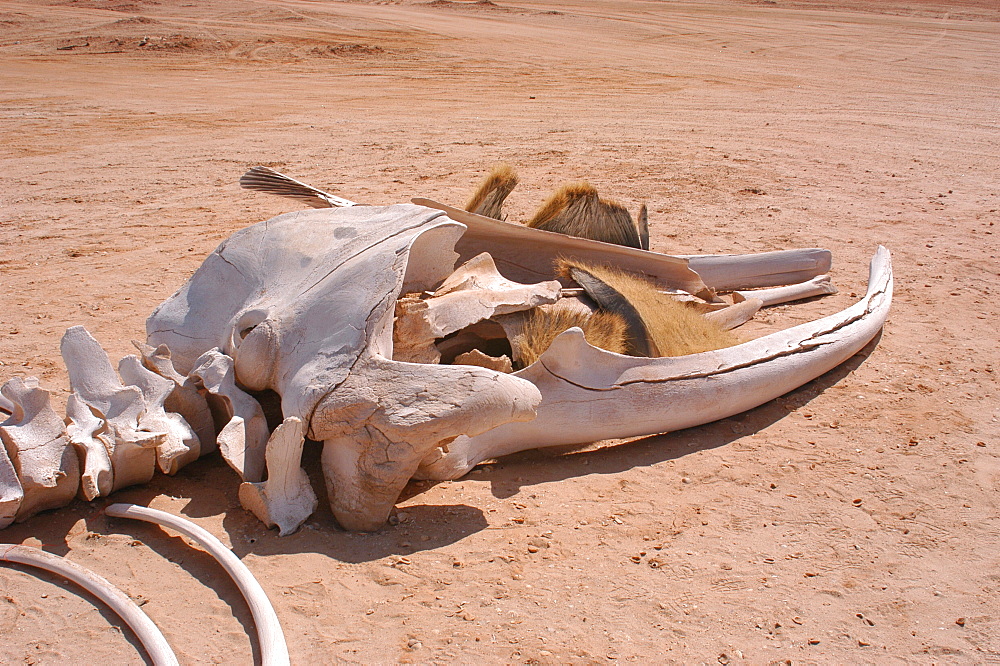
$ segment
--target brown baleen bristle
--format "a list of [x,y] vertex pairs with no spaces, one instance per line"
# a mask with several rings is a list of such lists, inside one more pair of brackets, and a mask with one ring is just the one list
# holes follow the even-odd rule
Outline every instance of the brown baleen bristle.
[[513,168],[507,164],[499,164],[494,166],[490,173],[483,181],[466,206],[467,211],[496,219],[502,219],[501,209],[506,198],[519,182],[518,176]]
[[741,342],[734,334],[702,316],[679,301],[659,291],[654,283],[640,276],[607,266],[586,264],[561,258],[556,265],[561,276],[570,277],[574,268],[581,269],[624,298],[641,319],[654,352],[660,356],[680,356],[733,346]]
[[517,344],[518,356],[517,363],[520,368],[527,367],[536,361],[549,347],[557,336],[572,327],[580,327],[584,332],[585,338],[592,346],[621,354],[625,352],[625,323],[616,313],[598,312],[589,315],[585,313],[561,308],[554,309],[536,308],[527,315]]
[[600,198],[595,188],[586,182],[565,185],[550,196],[526,226],[534,228],[631,247],[640,248],[641,242],[636,226],[627,210],[618,203]]

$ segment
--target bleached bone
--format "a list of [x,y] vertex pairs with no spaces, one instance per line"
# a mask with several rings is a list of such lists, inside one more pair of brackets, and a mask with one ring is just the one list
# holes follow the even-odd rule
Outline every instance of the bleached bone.
[[399,299],[396,308],[396,319],[393,331],[393,356],[394,360],[424,363],[438,363],[441,354],[434,345],[434,341],[490,317],[526,310],[558,300],[561,288],[560,283],[554,280],[528,285],[513,282],[500,275],[491,257],[484,253],[474,257],[461,266],[436,289],[433,297],[428,299],[409,298]]
[[761,300],[764,306],[769,306],[811,297],[837,293],[837,289],[832,283],[829,275],[821,275],[804,282],[767,289],[760,289],[748,291],[735,291],[733,295],[734,301],[738,302],[756,298]]
[[505,355],[498,357],[489,356],[478,349],[473,350],[457,355],[453,363],[457,365],[471,365],[488,368],[500,372],[507,373],[511,373],[513,370],[511,359]]
[[130,504],[117,503],[108,506],[105,511],[109,516],[135,519],[160,525],[176,531],[197,542],[222,566],[237,585],[250,608],[257,630],[262,666],[286,666],[290,663],[285,638],[278,618],[265,592],[249,570],[232,551],[206,530],[186,519],[158,510]]
[[68,328],[61,341],[61,352],[68,371],[71,389],[99,417],[106,421],[110,435],[111,448],[108,452],[113,469],[112,491],[136,484],[147,483],[155,473],[156,449],[166,441],[166,433],[145,431],[138,424],[145,411],[145,405],[141,391],[136,386],[123,386],[115,372],[107,355],[98,342],[81,325]]
[[374,529],[383,524],[401,490],[426,452],[462,434],[478,434],[507,421],[531,419],[540,395],[531,383],[480,367],[423,365],[391,361],[394,304],[401,293],[432,290],[454,270],[456,255],[452,247],[466,228],[434,210],[410,205],[313,210],[286,214],[239,232],[219,246],[178,293],[159,307],[146,323],[150,344],[168,344],[177,367],[183,369],[208,349],[221,346],[234,354],[236,378],[250,390],[272,389],[280,395],[284,419],[294,415],[309,424],[309,438],[324,442],[323,464],[332,508],[340,524],[350,529]]
[[127,385],[136,386],[141,391],[145,405],[145,410],[139,421],[139,426],[142,430],[165,432],[165,442],[156,448],[157,463],[162,472],[172,475],[184,466],[198,459],[200,452],[200,443],[196,434],[180,414],[165,411],[165,402],[175,387],[175,383],[146,368],[137,356],[129,355],[119,360],[118,373]]
[[13,403],[4,396],[0,395],[0,416],[4,417],[8,416],[13,413]]
[[67,400],[67,408],[66,429],[69,440],[76,450],[81,466],[80,496],[88,501],[112,493],[114,474],[108,451],[114,450],[113,436],[109,431],[106,422],[95,414],[87,404],[74,392]]
[[[664,288],[684,288],[711,297],[685,260],[511,225],[451,209],[463,224],[428,207],[402,205],[315,210],[286,214],[236,233],[215,250],[181,290],[161,305],[146,322],[150,344],[168,344],[177,368],[186,373],[205,351],[218,347],[232,357],[236,383],[250,390],[270,389],[280,394],[283,417],[302,418],[310,438],[324,442],[322,463],[333,513],[346,529],[375,529],[383,523],[404,484],[418,470],[436,478],[453,478],[484,458],[533,447],[662,432],[713,420],[753,407],[806,382],[847,358],[875,334],[886,316],[891,278],[886,251],[877,253],[875,286],[866,301],[845,313],[726,350],[667,359],[638,359],[596,350],[585,343],[578,329],[565,332],[538,362],[514,375],[473,366],[416,364],[393,361],[392,316],[400,294],[435,290],[454,269],[456,259],[490,251],[502,276],[525,283],[552,278],[552,259],[559,254],[616,265],[657,279]],[[759,271],[760,258],[732,257],[716,262],[718,271],[736,274],[774,274],[769,262]],[[534,414],[544,394],[543,413]]]
[[589,346],[578,328],[563,333],[536,363],[514,374],[535,384],[544,396],[535,421],[501,426],[478,436],[456,438],[445,450],[436,451],[423,462],[418,473],[424,478],[451,479],[460,477],[479,462],[526,449],[669,432],[731,416],[771,400],[823,374],[861,350],[885,324],[891,302],[893,280],[889,252],[880,245],[871,263],[868,292],[858,303],[838,313],[730,348],[673,358],[643,359],[616,355]]
[[67,559],[46,552],[39,549],[17,544],[0,544],[0,561],[15,563],[49,571],[74,582],[95,597],[100,599],[128,624],[135,633],[155,666],[175,666],[179,663],[165,638],[149,617],[124,593],[102,577],[83,567]]
[[14,521],[24,497],[24,492],[14,466],[7,453],[5,446],[0,441],[0,529],[7,527]]
[[708,286],[717,291],[779,286],[801,283],[829,271],[832,264],[832,253],[828,250],[816,248],[786,250],[744,255],[680,255],[688,260],[690,268],[699,274]]
[[198,437],[200,455],[203,456],[217,449],[215,425],[209,405],[205,397],[200,393],[195,380],[180,374],[174,367],[169,349],[164,345],[155,347],[136,341],[132,342],[142,356],[142,362],[145,367],[172,382],[174,388],[163,404],[167,411],[181,415]]
[[701,277],[689,267],[686,259],[527,227],[478,215],[424,198],[413,198],[413,203],[443,211],[452,219],[468,227],[455,247],[460,256],[460,261],[465,261],[483,252],[489,253],[503,277],[530,285],[553,278],[553,262],[560,256],[571,257],[584,263],[611,264],[627,271],[643,274],[664,288],[679,289],[710,301],[717,300]]
[[201,355],[196,361],[190,376],[197,381],[213,396],[219,397],[218,406],[224,416],[220,419],[226,423],[217,436],[218,447],[224,459],[240,476],[241,480],[254,482],[262,480],[266,464],[266,447],[269,436],[265,415],[259,403],[251,396],[236,386],[233,359],[215,348]]
[[239,489],[239,497],[242,506],[253,513],[269,527],[279,527],[279,537],[293,533],[317,508],[318,500],[301,465],[305,426],[298,417],[290,417],[275,429],[268,441],[266,450],[267,478],[266,482],[243,482]]
[[742,325],[753,318],[754,314],[764,305],[760,299],[753,298],[740,301],[726,308],[706,313],[702,316],[716,323],[726,330],[730,330]]
[[[15,377],[4,384],[0,391],[13,404],[13,413],[0,426],[0,438],[20,483],[23,493],[14,519],[20,522],[41,511],[66,505],[75,497],[80,479],[79,463],[74,449],[70,446],[63,421],[51,407],[49,392],[39,388],[37,378],[30,377],[25,380]],[[7,481],[8,493],[16,496],[16,488],[11,494],[12,484]]]

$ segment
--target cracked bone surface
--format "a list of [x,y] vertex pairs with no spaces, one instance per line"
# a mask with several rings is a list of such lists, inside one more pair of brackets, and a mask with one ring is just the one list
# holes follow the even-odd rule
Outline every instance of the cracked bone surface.
[[[13,406],[12,415],[0,424],[0,437],[5,453],[0,460],[0,527],[10,523],[10,518],[21,521],[41,511],[62,506],[69,503],[76,495],[80,480],[79,462],[75,451],[68,439],[64,422],[51,407],[49,392],[39,388],[37,378],[30,377],[25,380],[15,377],[6,383],[0,390]],[[16,475],[16,479],[10,479],[11,468]],[[18,484],[21,490],[20,497],[17,488]]]
[[166,441],[167,433],[146,431],[139,423],[146,409],[142,393],[137,386],[123,386],[105,351],[83,326],[74,326],[66,330],[61,342],[61,352],[68,371],[71,389],[97,416],[106,422],[110,436],[103,440],[111,446],[108,452],[113,470],[112,491],[134,484],[147,483],[155,472],[157,448]]
[[283,215],[234,234],[214,251],[179,292],[158,307],[146,323],[150,345],[167,344],[178,371],[189,372],[203,353],[217,347],[234,359],[235,380],[251,390],[272,389],[280,395],[283,418],[298,417],[308,424],[307,436],[325,442],[323,463],[332,510],[337,518],[348,529],[375,529],[384,523],[402,488],[427,453],[461,435],[475,435],[507,422],[532,418],[541,395],[530,382],[481,367],[425,365],[392,361],[392,325],[398,295],[434,289],[453,272],[458,257],[453,248],[466,229],[439,211],[407,204],[393,206],[311,210]]
[[[663,289],[680,289],[717,302],[707,285],[767,286],[787,274],[806,280],[829,266],[829,252],[813,251],[700,259],[718,282],[702,281],[684,259],[526,228],[436,205],[404,205],[311,210],[286,214],[237,232],[209,256],[184,287],[157,308],[147,321],[148,344],[168,346],[173,364],[180,373],[191,372],[210,350],[228,384],[253,391],[272,390],[280,395],[283,418],[300,418],[308,438],[324,442],[322,463],[331,509],[346,529],[375,529],[382,525],[410,477],[456,478],[484,459],[535,447],[659,433],[712,421],[759,405],[820,375],[855,353],[879,331],[888,310],[892,284],[887,251],[879,250],[874,261],[869,293],[860,303],[836,315],[723,350],[673,358],[632,358],[592,348],[577,328],[564,332],[536,363],[516,373],[505,374],[486,367],[404,362],[394,357],[394,315],[401,295],[437,291],[428,301],[461,293],[446,282],[457,264],[488,251],[502,280],[534,285],[553,279],[553,259],[562,255],[614,265],[653,278]],[[445,332],[497,309],[457,307],[447,324],[423,338]],[[454,276],[450,283],[469,286],[469,280]],[[754,302],[730,313],[753,310]],[[459,336],[487,321],[459,330]]]

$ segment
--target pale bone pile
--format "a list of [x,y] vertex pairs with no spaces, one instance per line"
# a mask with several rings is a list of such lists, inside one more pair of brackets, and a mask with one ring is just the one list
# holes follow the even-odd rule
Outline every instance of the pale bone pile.
[[[667,432],[727,417],[765,403],[823,374],[858,352],[881,331],[891,303],[892,275],[888,252],[880,246],[872,261],[868,291],[857,303],[838,313],[729,348],[672,358],[641,358],[619,355],[589,345],[578,327],[563,332],[536,362],[517,372],[498,371],[496,360],[473,348],[453,364],[440,364],[443,343],[494,317],[514,339],[509,315],[577,297],[554,280],[554,260],[566,256],[609,264],[653,278],[662,287],[723,308],[709,314],[736,327],[761,306],[828,292],[829,251],[809,250],[747,255],[675,257],[522,227],[417,198],[416,204],[312,210],[286,214],[239,231],[219,246],[180,290],[159,306],[147,320],[147,344],[135,343],[142,356],[125,356],[115,370],[100,344],[80,325],[68,329],[60,346],[72,389],[65,420],[51,410],[48,392],[33,378],[13,378],[1,388],[9,416],[0,426],[0,528],[81,497],[90,500],[151,479],[157,467],[168,475],[216,448],[241,478],[240,503],[283,535],[295,531],[317,508],[317,498],[300,463],[305,437],[324,442],[322,461],[332,512],[346,529],[373,530],[383,525],[409,479],[458,479],[482,461],[529,449]],[[284,422],[270,434],[262,406],[244,390],[277,392]],[[737,292],[727,309],[715,293],[722,290]],[[788,285],[759,292],[738,290]]]

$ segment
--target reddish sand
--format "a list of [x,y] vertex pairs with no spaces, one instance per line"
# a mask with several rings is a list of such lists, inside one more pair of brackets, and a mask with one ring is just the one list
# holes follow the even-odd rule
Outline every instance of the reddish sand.
[[[518,167],[523,183],[511,198],[512,218],[523,218],[560,182],[585,178],[634,210],[648,202],[653,250],[670,253],[745,252],[816,246],[832,249],[838,295],[765,311],[753,331],[773,330],[842,309],[864,290],[868,259],[879,242],[893,251],[897,294],[881,341],[834,372],[750,412],[706,426],[611,447],[526,454],[481,467],[460,482],[410,485],[399,505],[398,524],[373,534],[345,534],[324,507],[296,534],[281,539],[238,506],[236,475],[214,457],[110,499],[144,503],[187,516],[223,539],[259,577],[284,626],[293,662],[690,663],[1000,663],[1000,434],[997,388],[998,261],[995,223],[1000,219],[1000,11],[993,0],[692,1],[360,2],[193,0],[2,0],[0,4],[0,379],[37,375],[61,409],[68,392],[58,341],[66,327],[83,323],[117,361],[144,335],[144,319],[232,231],[296,207],[292,202],[240,190],[235,182],[247,167],[264,163],[353,200],[389,204],[422,195],[461,205],[490,165],[503,159]],[[251,619],[235,588],[206,554],[169,531],[103,516],[104,499],[37,516],[0,534],[3,541],[41,546],[97,571],[141,602],[185,663],[245,663],[259,652]],[[135,638],[72,586],[3,566],[0,570],[0,663],[141,663]],[[317,447],[311,446],[306,467],[321,488]]]

